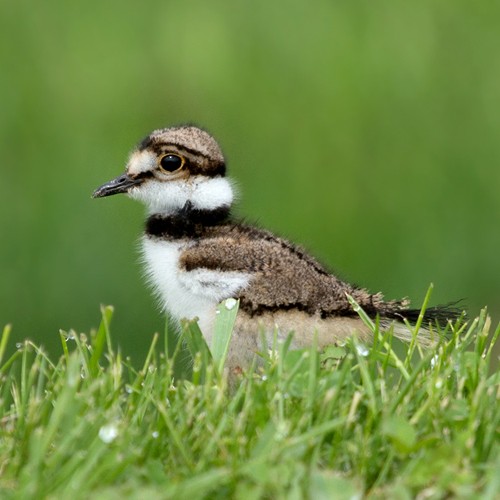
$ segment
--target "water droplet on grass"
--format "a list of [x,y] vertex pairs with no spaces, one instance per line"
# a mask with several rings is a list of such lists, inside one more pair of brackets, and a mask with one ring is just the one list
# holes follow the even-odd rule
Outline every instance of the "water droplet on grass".
[[115,424],[109,424],[104,426],[99,429],[99,437],[103,442],[107,444],[110,443],[115,440],[118,435],[118,430]]
[[158,431],[154,431],[153,433],[152,431],[152,436],[155,440],[156,439],[159,437],[159,433]]
[[227,310],[231,310],[235,307],[237,303],[236,299],[232,298],[228,298],[225,302],[225,306]]
[[356,347],[356,348],[358,355],[365,357],[368,356],[369,352],[368,348],[365,346],[361,344],[357,344]]

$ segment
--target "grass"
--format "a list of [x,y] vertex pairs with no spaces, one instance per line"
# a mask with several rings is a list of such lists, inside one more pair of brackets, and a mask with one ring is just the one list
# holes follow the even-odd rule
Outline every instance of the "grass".
[[251,370],[230,390],[222,369],[238,304],[221,305],[212,357],[195,323],[184,324],[184,340],[193,355],[191,370],[182,380],[175,376],[184,347],[167,333],[162,346],[157,334],[141,369],[136,369],[113,345],[110,328],[113,309],[103,307],[100,327],[88,336],[61,332],[62,354],[58,360],[50,359],[41,348],[26,340],[10,358],[4,359],[10,331],[6,326],[0,344],[0,496],[4,498],[208,498],[402,498],[497,498],[500,490],[499,409],[500,373],[492,350],[500,330],[490,334],[490,323],[485,311],[468,325],[458,322],[435,347],[422,352],[416,343],[391,347],[391,335],[381,335],[374,324],[375,341],[370,348],[352,340],[319,353],[315,348],[292,352],[287,341],[262,352],[265,362]]

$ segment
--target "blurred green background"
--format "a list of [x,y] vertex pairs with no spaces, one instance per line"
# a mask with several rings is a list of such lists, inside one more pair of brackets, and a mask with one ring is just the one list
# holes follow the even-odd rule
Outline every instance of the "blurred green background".
[[231,1],[100,1],[72,2],[2,1],[0,9],[0,138],[1,142],[0,187],[0,326],[11,321],[16,341],[28,337],[59,353],[59,328],[87,332],[98,324],[100,303],[115,305],[114,336],[124,352],[140,363],[154,331],[163,330],[163,320],[142,278],[137,245],[143,222],[143,207],[125,197],[91,200],[92,189],[122,172],[129,149],[153,128],[188,122],[203,125],[220,140],[241,193],[238,213],[304,245],[343,277],[392,298],[409,295],[419,307],[430,282],[434,282],[433,304],[464,298],[472,316],[487,304],[496,322],[500,317],[499,257],[500,183],[500,3],[452,0],[400,2],[314,0],[310,2]]

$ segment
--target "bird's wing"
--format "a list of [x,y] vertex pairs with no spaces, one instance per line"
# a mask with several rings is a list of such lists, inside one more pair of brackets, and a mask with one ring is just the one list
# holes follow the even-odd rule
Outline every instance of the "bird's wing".
[[231,296],[241,299],[243,305],[253,311],[281,308],[297,308],[313,312],[321,311],[332,312],[351,309],[344,293],[352,290],[349,286],[328,273],[315,261],[301,250],[285,241],[275,237],[263,238],[250,238],[239,235],[203,239],[181,252],[179,278],[191,291],[220,301]]

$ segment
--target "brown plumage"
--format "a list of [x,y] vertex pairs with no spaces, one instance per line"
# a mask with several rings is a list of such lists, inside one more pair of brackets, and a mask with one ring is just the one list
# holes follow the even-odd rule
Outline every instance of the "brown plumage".
[[368,313],[387,315],[401,312],[406,307],[406,301],[394,302],[383,302],[381,294],[372,295],[363,289],[354,287],[326,271],[320,264],[298,247],[266,231],[249,226],[228,223],[205,229],[181,255],[179,266],[188,272],[198,268],[203,268],[224,271],[243,271],[252,273],[252,285],[235,294],[241,301],[241,308],[251,315],[258,315],[264,312],[274,312],[279,309],[295,309],[312,314],[318,314],[322,319],[334,316],[357,316],[348,301],[346,294],[350,294]]

